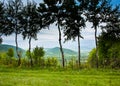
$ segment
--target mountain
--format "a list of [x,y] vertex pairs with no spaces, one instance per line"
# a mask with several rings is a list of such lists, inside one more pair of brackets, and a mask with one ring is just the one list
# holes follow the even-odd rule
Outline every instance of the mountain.
[[[0,44],[0,52],[7,52],[9,48],[12,48],[14,51],[14,56],[17,57],[16,51],[16,47],[11,45],[4,44]],[[22,52],[22,56],[25,56],[25,50],[21,48],[18,48],[18,51]]]
[[[60,51],[59,47],[54,47],[56,48],[50,48],[46,50],[45,50],[47,55],[52,55],[59,56],[60,55]],[[64,54],[67,55],[73,56],[77,54],[78,53],[72,50],[63,48]]]
[[[60,58],[61,57],[61,53],[59,47],[54,47],[56,48],[45,48],[45,57],[56,57]],[[66,59],[67,58],[77,57],[77,52],[69,49],[63,48],[64,54]],[[84,51],[82,51],[81,54],[82,57],[87,58],[88,54],[88,52]]]

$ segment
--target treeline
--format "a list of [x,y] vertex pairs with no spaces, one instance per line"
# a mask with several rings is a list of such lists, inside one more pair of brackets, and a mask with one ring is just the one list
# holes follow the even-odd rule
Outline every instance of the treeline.
[[[31,46],[31,39],[37,39],[37,35],[42,29],[49,28],[50,24],[56,23],[57,28],[58,26],[59,36],[59,42],[62,60],[62,65],[64,68],[65,64],[64,53],[63,51],[61,39],[61,30],[63,30],[64,38],[65,36],[65,41],[72,40],[76,40],[77,38],[78,44],[78,61],[77,65],[80,67],[81,64],[80,59],[81,55],[80,54],[80,38],[83,38],[81,34],[81,30],[85,30],[84,29],[86,26],[86,22],[91,22],[92,26],[91,28],[94,28],[95,32],[95,38],[96,50],[95,54],[96,62],[96,66],[98,69],[99,65],[99,51],[99,46],[97,34],[98,27],[102,29],[102,33],[107,32],[105,33],[109,32],[109,30],[117,35],[117,37],[119,36],[120,22],[120,12],[119,5],[113,7],[110,1],[108,0],[43,0],[43,3],[39,3],[39,7],[33,0],[32,2],[28,0],[27,1],[25,5],[22,0],[9,0],[6,2],[2,1],[4,2],[0,2],[0,41],[2,41],[2,37],[3,35],[8,36],[14,33],[15,35],[16,50],[18,59],[18,66],[20,66],[21,62],[21,57],[18,50],[18,34],[21,34],[23,37],[23,39],[28,39],[29,41],[29,48],[28,53],[29,51],[29,57],[31,61],[31,67],[33,63],[32,61]],[[106,35],[111,35],[111,33],[110,33]]]
[[[120,68],[120,37],[116,34],[120,34],[119,33],[118,29],[117,32],[113,32],[113,31],[112,32],[108,30],[107,32],[103,32],[99,37],[98,40],[99,38],[98,43],[98,49],[99,63],[99,67],[104,68]],[[88,60],[88,65],[89,63],[91,67],[94,68],[96,67],[96,59],[95,55],[96,49],[94,49],[90,52]],[[111,29],[113,30],[114,30],[115,29]]]
[[[27,68],[31,67],[31,60],[32,62],[32,67],[47,68],[52,68],[50,67],[55,68],[53,67],[58,68],[56,67],[60,66],[60,64],[57,58],[55,57],[50,57],[46,58],[44,57],[45,53],[44,49],[41,47],[35,47],[31,53],[31,58],[30,57],[29,51],[26,51],[26,56],[25,54],[23,58],[21,58],[21,63],[20,67],[24,67]],[[17,63],[18,62],[16,57],[14,57],[14,53],[15,53],[13,49],[11,48],[9,48],[8,51],[5,52],[1,52],[0,55],[0,65],[11,67],[17,67],[18,66]],[[20,56],[22,54],[21,52]],[[32,61],[31,59],[32,58]]]
[[[57,69],[61,68],[61,63],[63,62],[59,59],[57,58],[59,57],[46,57],[44,56],[45,54],[44,48],[42,47],[38,47],[36,46],[31,53],[31,58],[30,58],[29,54],[30,55],[28,50],[27,50],[25,55],[22,57],[22,53],[20,54],[22,58],[21,59],[21,63],[19,67],[24,68],[31,68],[31,60],[32,62],[32,68],[37,68],[44,69],[48,68],[53,69]],[[16,53],[14,52],[13,48],[9,48],[8,51],[4,52],[0,52],[0,65],[2,66],[11,67],[15,68],[13,67],[18,67],[17,62],[18,64],[18,61],[14,54]],[[71,58],[70,60],[66,60],[65,63],[66,64],[65,68],[68,69],[66,68],[73,69],[78,69],[77,61],[76,57]],[[82,68],[87,68],[87,65],[85,64],[80,67]],[[32,58],[32,60],[30,59]]]

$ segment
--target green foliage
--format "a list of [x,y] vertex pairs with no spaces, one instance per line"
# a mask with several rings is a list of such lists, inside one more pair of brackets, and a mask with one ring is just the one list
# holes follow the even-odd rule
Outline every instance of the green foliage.
[[30,51],[28,49],[26,52],[27,59],[28,57],[30,60],[30,53],[31,55],[33,58],[33,53],[28,52]]
[[69,67],[73,69],[77,66],[76,60],[77,61],[75,57],[73,57],[69,60],[68,67]]
[[[120,66],[120,49],[119,51],[120,47],[120,46],[117,45],[120,45],[120,39],[116,37],[119,37],[113,34],[109,34],[104,32],[99,36],[98,46],[98,50],[99,62],[99,66],[102,67],[117,68],[119,68]],[[95,49],[93,49],[89,54],[88,63],[89,63],[91,67],[95,67],[96,63],[95,54]]]
[[[11,45],[1,44],[0,45],[0,52],[4,52],[8,51],[8,49],[12,48],[14,51],[14,57],[16,57],[17,56],[16,51],[16,47]],[[24,57],[25,55],[25,50],[21,48],[18,48],[18,51],[20,51],[19,54],[21,51],[22,56],[20,57]]]
[[50,57],[46,59],[46,66],[49,67],[57,67],[58,63],[58,62],[57,58],[54,57],[50,58]]
[[37,47],[33,49],[33,54],[35,58],[41,57],[40,58],[44,56],[45,52],[43,47],[41,47],[35,46]]
[[8,57],[12,58],[14,55],[14,51],[11,47],[10,49],[8,49],[7,53],[6,53]]
[[99,42],[98,40],[99,46],[99,50],[98,48],[99,54],[98,52],[99,56],[99,61],[101,66],[104,67],[106,66],[114,68],[112,67],[116,68],[117,66],[119,69],[120,65],[120,61],[119,63],[120,55],[120,49],[119,51],[120,47],[120,46],[117,45],[120,45],[120,39],[117,35],[117,33],[115,36],[116,31],[115,34],[113,31],[110,35],[109,32],[104,32],[100,35],[102,36],[99,36]]
[[[4,35],[10,35],[15,32],[16,52],[14,53],[18,53],[15,55],[19,57],[18,65],[19,63],[20,65],[20,55],[22,55],[18,48],[17,37],[18,34],[22,34],[24,39],[26,38],[29,39],[29,51],[31,51],[31,38],[37,39],[37,33],[42,29],[50,26],[50,24],[56,23],[57,26],[58,24],[59,36],[59,44],[60,42],[63,64],[64,67],[64,56],[62,48],[61,37],[61,26],[64,26],[63,30],[66,40],[71,40],[71,39],[75,40],[77,36],[78,38],[78,45],[80,45],[79,38],[81,37],[82,39],[81,32],[82,28],[86,27],[86,22],[87,20],[93,24],[94,25],[92,25],[95,30],[96,46],[96,48],[100,48],[95,50],[92,50],[89,56],[88,62],[90,62],[92,68],[94,66],[98,60],[98,59],[95,58],[95,52],[97,53],[97,50],[98,50],[99,60],[100,65],[110,66],[115,67],[116,63],[119,66],[120,51],[119,50],[120,47],[116,45],[120,45],[118,38],[120,38],[120,24],[119,26],[120,16],[119,7],[114,7],[114,9],[113,10],[112,6],[109,1],[105,0],[64,0],[66,1],[58,0],[43,0],[43,3],[40,3],[38,8],[37,10],[37,6],[35,2],[31,2],[28,0],[27,5],[23,4],[22,0],[7,0],[9,1],[4,3],[7,5],[4,5],[0,0],[0,44],[1,44],[1,36]],[[44,66],[46,64],[49,66],[53,66],[57,64],[57,60],[49,58],[46,60],[43,58],[45,53],[43,49],[43,48],[36,47],[33,51],[32,56],[34,63],[40,66]],[[106,32],[110,35],[105,38],[102,36],[97,39],[97,29],[99,25],[104,22],[106,23],[106,27],[104,27],[108,29],[101,29]],[[1,54],[0,57],[6,65],[9,65],[9,59],[6,57],[13,57],[13,51],[9,49],[7,53],[5,53]],[[31,54],[27,52],[26,56],[30,58],[22,61],[24,66],[25,60],[27,63],[31,57]],[[73,63],[73,59],[72,58],[70,62],[70,66],[73,66],[72,61]],[[79,60],[78,64],[80,61],[80,51],[79,54]],[[4,49],[1,46],[1,45],[0,46],[0,49]],[[111,39],[112,40],[107,40],[107,39]],[[97,58],[97,54],[96,53],[96,56]],[[98,44],[96,43],[99,42]],[[12,63],[11,61],[10,64]]]
[[1,63],[6,65],[8,61],[7,60],[7,56],[5,52],[2,52],[1,55]]
[[25,68],[30,67],[30,64],[28,58],[22,58],[21,61],[21,65],[19,66],[23,67],[27,67]]
[[93,48],[89,54],[88,59],[88,64],[91,66],[89,67],[95,68],[97,63],[96,59],[97,61],[96,54],[96,49],[94,47],[94,50]]
[[37,47],[33,49],[33,59],[35,60],[35,64],[38,64],[38,59],[39,61],[39,62],[43,62],[39,60],[42,60],[42,56],[43,58],[45,54],[44,48],[42,47],[35,46]]
[[9,67],[16,67],[17,65],[17,59],[12,57],[8,56],[6,52],[1,52],[0,55],[0,63],[1,65],[5,65]]

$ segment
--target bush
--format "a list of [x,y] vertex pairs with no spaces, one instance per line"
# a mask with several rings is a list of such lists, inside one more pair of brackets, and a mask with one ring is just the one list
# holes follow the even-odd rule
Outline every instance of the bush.
[[77,67],[77,65],[76,58],[74,57],[70,59],[68,63],[68,67],[73,69]]
[[90,67],[95,68],[97,63],[96,54],[96,49],[94,47],[94,50],[93,48],[89,54],[88,59],[88,61],[87,61],[90,66]]
[[57,58],[54,57],[50,58],[50,57],[46,59],[46,66],[49,67],[57,67],[58,63],[58,62]]

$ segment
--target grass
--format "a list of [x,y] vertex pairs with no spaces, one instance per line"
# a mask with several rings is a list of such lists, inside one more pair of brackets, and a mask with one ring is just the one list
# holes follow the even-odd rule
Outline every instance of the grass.
[[0,86],[120,86],[120,70],[113,70],[103,69],[105,70],[98,69],[100,70],[93,69],[87,70],[89,69],[83,70],[78,70],[80,71],[74,70],[57,70],[53,71],[55,70],[43,69],[45,70],[35,69],[30,69],[14,68],[9,68],[1,67],[0,70]]

